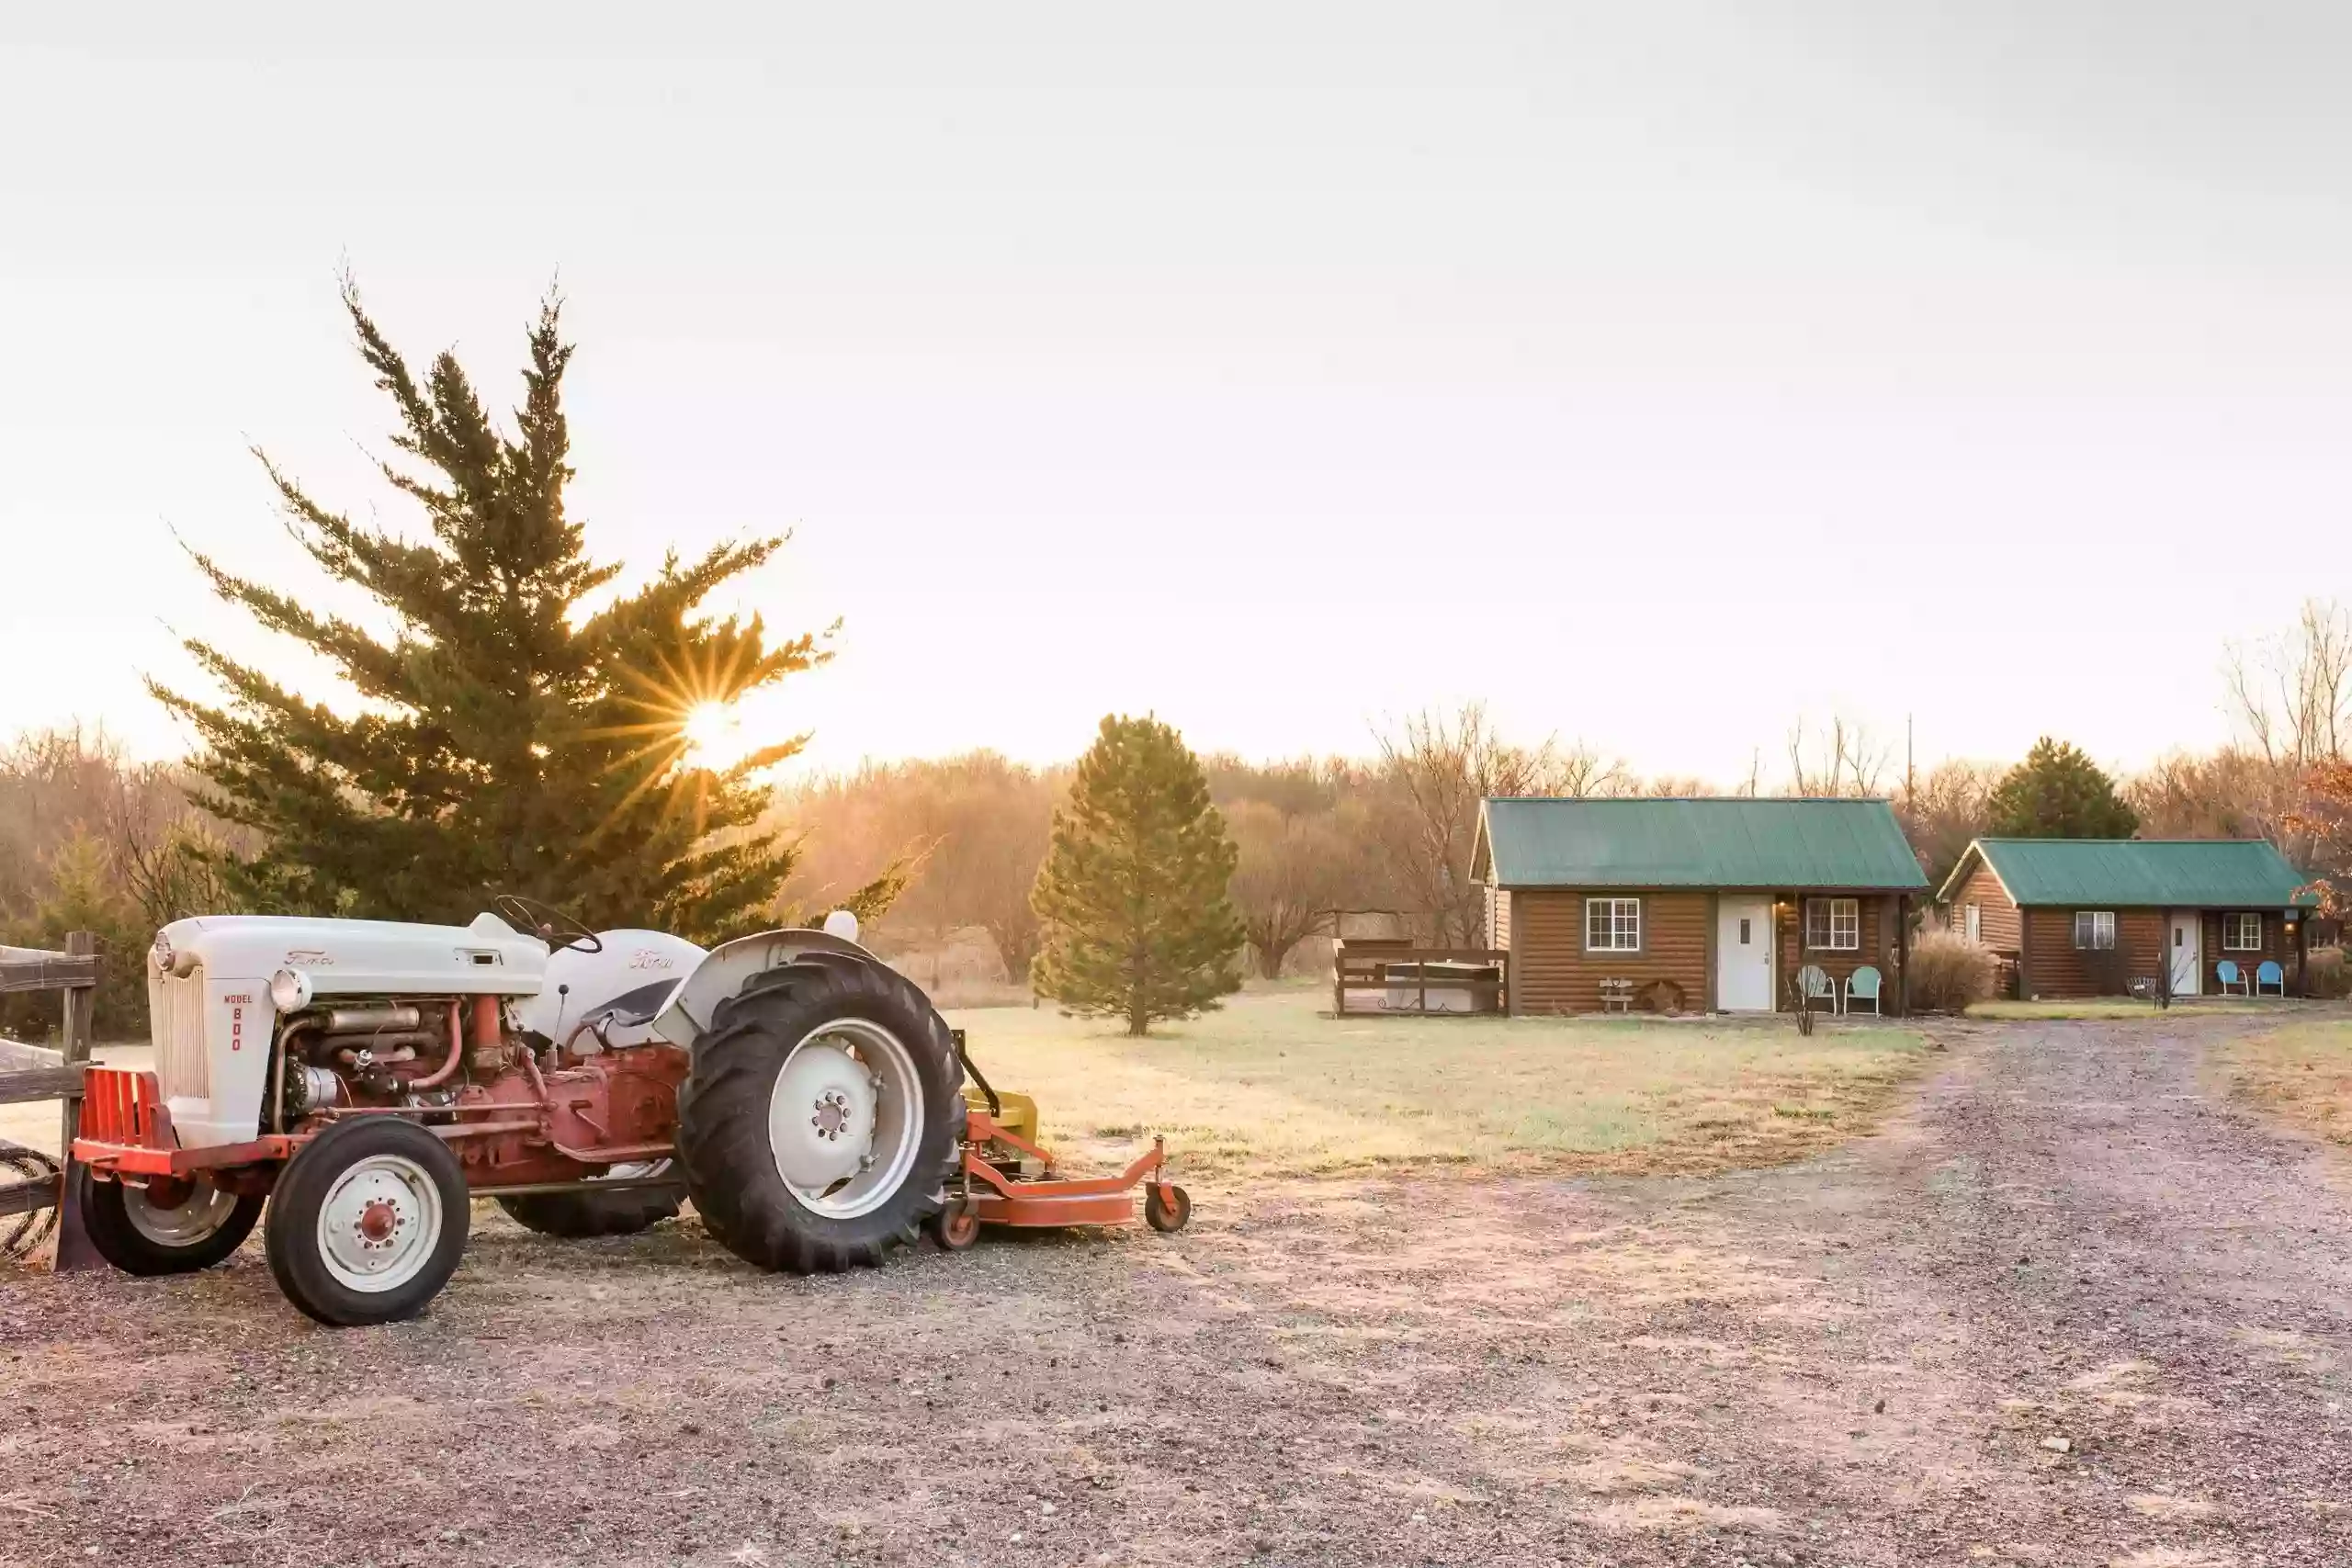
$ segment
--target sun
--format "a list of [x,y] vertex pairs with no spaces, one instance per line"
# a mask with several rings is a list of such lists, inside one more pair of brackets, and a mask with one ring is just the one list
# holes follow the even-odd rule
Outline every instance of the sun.
[[683,760],[688,767],[723,772],[749,753],[752,749],[744,736],[740,714],[732,703],[705,701],[689,707],[680,727],[684,745]]

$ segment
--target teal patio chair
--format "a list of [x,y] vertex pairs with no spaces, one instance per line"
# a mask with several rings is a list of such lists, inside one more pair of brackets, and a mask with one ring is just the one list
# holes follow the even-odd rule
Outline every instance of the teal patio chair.
[[1850,1014],[1858,1002],[1867,1000],[1874,1016],[1883,1016],[1882,998],[1883,979],[1881,974],[1873,965],[1863,965],[1853,972],[1846,983],[1842,1010]]
[[2265,987],[2275,987],[2277,995],[2283,998],[2285,994],[2283,967],[2277,961],[2266,960],[2256,967],[2254,983],[2254,995],[2261,995]]
[[2216,972],[2221,991],[2225,995],[2234,993],[2251,996],[2251,984],[2245,971],[2233,961],[2224,960],[2217,964]]
[[1801,1000],[1827,1001],[1830,1012],[1838,1011],[1839,994],[1836,981],[1819,965],[1808,964],[1801,967],[1794,976],[1794,982]]

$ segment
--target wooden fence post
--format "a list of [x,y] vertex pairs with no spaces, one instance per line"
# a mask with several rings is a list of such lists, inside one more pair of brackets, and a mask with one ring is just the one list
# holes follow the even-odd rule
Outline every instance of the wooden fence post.
[[[95,986],[68,988],[62,994],[62,1066],[75,1070],[86,1065],[89,1056],[96,993]],[[78,1089],[62,1098],[62,1126],[61,1158],[68,1152],[77,1134],[81,1095]],[[91,931],[79,931],[67,933],[64,952],[73,956],[93,956],[96,953],[96,938]]]
[[[78,1083],[62,1097],[60,1165],[62,1173],[54,1267],[56,1273],[102,1269],[106,1266],[89,1239],[76,1194],[72,1150],[78,1130],[82,1094]],[[63,1066],[76,1071],[86,1065],[91,1051],[96,985],[69,987],[63,992],[62,1046]],[[97,948],[94,932],[83,931],[67,933],[65,952],[72,956],[95,956]]]

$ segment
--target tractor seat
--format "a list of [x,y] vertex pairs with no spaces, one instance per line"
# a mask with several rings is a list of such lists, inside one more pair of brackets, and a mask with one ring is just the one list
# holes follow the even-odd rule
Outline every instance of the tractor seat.
[[589,1013],[587,1017],[601,1021],[609,1027],[632,1028],[650,1023],[660,1013],[673,991],[675,982],[661,981],[636,988],[613,998]]

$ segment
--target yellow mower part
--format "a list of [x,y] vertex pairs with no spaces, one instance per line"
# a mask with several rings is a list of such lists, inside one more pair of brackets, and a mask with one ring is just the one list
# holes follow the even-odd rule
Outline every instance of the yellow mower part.
[[[1040,1143],[1037,1104],[1032,1097],[1019,1093],[1000,1091],[997,1097],[1001,1108],[991,1114],[1000,1127],[1033,1144]],[[988,1096],[976,1087],[967,1086],[962,1092],[967,1107],[979,1111],[989,1111]]]

